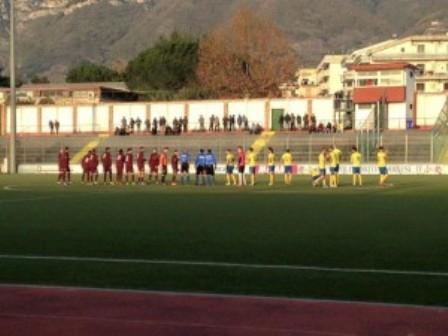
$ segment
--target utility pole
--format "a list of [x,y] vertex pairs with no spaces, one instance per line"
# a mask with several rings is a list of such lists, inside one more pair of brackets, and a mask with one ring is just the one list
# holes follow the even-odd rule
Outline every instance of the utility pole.
[[16,155],[16,75],[15,46],[15,15],[14,0],[10,0],[10,133],[9,168],[9,174],[17,174]]

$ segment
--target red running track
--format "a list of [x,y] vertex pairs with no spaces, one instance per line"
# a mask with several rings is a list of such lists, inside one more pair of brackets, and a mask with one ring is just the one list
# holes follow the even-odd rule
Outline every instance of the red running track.
[[0,286],[0,336],[97,336],[184,335],[249,336],[257,335],[351,336],[358,335],[383,336],[448,336],[448,309],[437,308],[325,301],[279,299],[237,296],[163,293],[86,289],[27,287],[17,286]]

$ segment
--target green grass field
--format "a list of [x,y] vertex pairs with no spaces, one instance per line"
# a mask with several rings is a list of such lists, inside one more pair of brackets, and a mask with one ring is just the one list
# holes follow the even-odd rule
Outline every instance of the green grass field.
[[[296,178],[292,186],[278,185],[270,189],[263,180],[254,188],[241,189],[220,185],[210,188],[188,186],[182,187],[152,186],[83,186],[78,183],[66,188],[56,185],[54,176],[0,176],[0,283],[18,283],[241,294],[389,302],[448,306],[448,177],[392,177],[393,187],[383,189],[376,187],[376,177],[366,178],[364,188],[351,188],[349,176],[341,178],[345,185],[337,190],[312,189],[307,178]],[[51,259],[25,259],[19,256],[79,257],[77,260]]]

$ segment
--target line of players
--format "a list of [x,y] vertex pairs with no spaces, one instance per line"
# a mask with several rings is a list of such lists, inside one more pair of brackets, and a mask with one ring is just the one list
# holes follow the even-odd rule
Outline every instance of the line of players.
[[[112,171],[113,163],[112,154],[108,146],[100,158],[95,148],[91,150],[81,159],[82,173],[81,180],[83,184],[98,184],[99,176],[98,168],[101,160],[103,171],[103,183],[118,184],[146,184],[145,168],[146,162],[149,166],[149,182],[176,185],[178,174],[182,184],[190,184],[190,172],[191,156],[186,150],[180,153],[175,149],[171,157],[166,146],[160,154],[154,149],[147,160],[145,156],[144,148],[140,147],[136,156],[137,177],[134,172],[134,156],[132,148],[128,148],[126,153],[120,148],[115,159],[116,177],[114,182]],[[226,185],[244,186],[248,184],[253,187],[256,183],[257,167],[257,154],[251,146],[246,154],[242,146],[238,146],[236,156],[231,149],[226,149]],[[336,188],[340,183],[339,169],[342,153],[335,145],[322,149],[318,156],[318,166],[311,169],[312,183],[314,187],[318,186]],[[196,170],[195,185],[213,185],[215,181],[215,173],[217,165],[216,157],[212,151],[200,149],[194,162]],[[59,170],[58,183],[71,184],[69,147],[65,147],[58,153]],[[354,145],[350,157],[353,179],[353,186],[362,186],[363,182],[361,173],[362,155]],[[292,183],[293,167],[293,156],[287,148],[280,158],[284,175],[284,183],[288,185]],[[388,178],[387,163],[387,153],[381,145],[377,153],[377,163],[380,175],[379,185],[383,187]],[[273,148],[269,146],[266,163],[269,180],[269,186],[273,186],[275,182],[276,159]],[[168,169],[171,164],[172,172],[171,181],[167,181]],[[246,166],[248,166],[250,181],[246,179]],[[329,164],[330,177],[326,172]],[[234,176],[237,171],[238,180]]]

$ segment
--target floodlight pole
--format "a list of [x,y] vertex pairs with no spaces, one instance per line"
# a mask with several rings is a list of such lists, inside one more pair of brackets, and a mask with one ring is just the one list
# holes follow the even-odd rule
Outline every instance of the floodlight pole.
[[16,155],[16,71],[15,48],[15,3],[14,5],[15,0],[10,0],[10,137],[9,160],[9,174],[17,174]]

